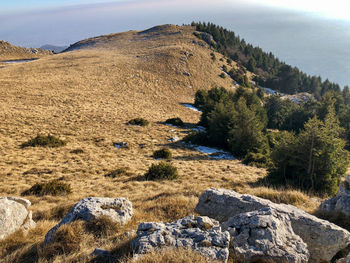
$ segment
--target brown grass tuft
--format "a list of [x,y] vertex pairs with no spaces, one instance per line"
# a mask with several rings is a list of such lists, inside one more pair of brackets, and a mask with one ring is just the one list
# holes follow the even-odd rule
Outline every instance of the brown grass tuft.
[[67,255],[73,252],[77,252],[80,248],[82,246],[93,237],[86,233],[83,221],[74,221],[73,223],[67,224],[61,226],[54,235],[52,241],[44,247],[43,252],[43,256],[48,259],[50,259],[58,255]]

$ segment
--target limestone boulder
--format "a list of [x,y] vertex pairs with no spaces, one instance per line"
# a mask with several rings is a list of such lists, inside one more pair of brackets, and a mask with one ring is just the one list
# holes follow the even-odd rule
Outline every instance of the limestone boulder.
[[127,222],[131,219],[133,215],[133,211],[132,204],[127,198],[109,198],[89,197],[82,200],[78,202],[64,218],[46,234],[45,239],[45,243],[51,242],[53,236],[62,224],[67,224],[77,220],[91,221],[92,220],[97,219],[102,216],[105,216],[109,218],[113,221],[121,224],[125,224]]
[[141,255],[157,249],[174,248],[178,248],[191,249],[199,253],[212,260],[218,260],[223,262],[227,262],[229,254],[229,244],[230,236],[227,231],[221,231],[218,221],[205,217],[199,217],[189,216],[171,223],[142,223],[138,226],[137,237],[132,244],[132,248],[135,252],[137,258]]
[[32,212],[27,210],[31,205],[30,201],[22,198],[12,197],[0,197],[0,239],[6,238],[9,235],[20,229],[27,230],[33,227],[35,227],[35,223],[32,219]]
[[347,216],[350,216],[350,175],[348,175],[345,181],[341,184],[338,192],[336,196],[322,202],[319,209],[322,211],[325,211],[330,213],[333,212],[338,212],[342,213]]
[[231,237],[231,244],[235,252],[235,255],[244,260],[244,262],[255,262],[258,260],[264,260],[264,262],[268,262],[283,263],[287,262],[300,263],[307,263],[309,258],[309,253],[307,246],[299,236],[295,234],[291,225],[289,216],[286,214],[280,214],[275,210],[271,208],[262,208],[261,210],[240,214],[230,218],[221,225],[223,230],[228,230]]
[[202,194],[196,207],[195,211],[201,215],[208,216],[222,222],[226,221],[231,217],[236,216],[242,213],[251,212],[262,208],[269,207],[274,209],[280,214],[284,214],[289,216],[291,221],[291,225],[296,235],[300,236],[307,245],[310,255],[309,262],[317,262],[330,261],[336,253],[345,248],[350,244],[350,233],[346,230],[339,227],[334,224],[311,215],[293,206],[284,204],[276,204],[268,200],[249,195],[242,195],[234,191],[222,189],[216,189],[212,188],[207,190]]

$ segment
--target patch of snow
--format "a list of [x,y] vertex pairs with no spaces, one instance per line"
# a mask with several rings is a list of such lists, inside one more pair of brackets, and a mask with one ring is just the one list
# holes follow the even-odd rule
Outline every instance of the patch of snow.
[[206,130],[206,128],[202,126],[198,126],[194,128],[192,128],[192,131],[201,132],[205,132]]
[[220,67],[220,68],[222,71],[226,76],[231,78],[231,76],[225,71],[224,71],[223,67]]
[[176,142],[180,140],[180,138],[176,136],[167,140],[170,142]]
[[203,146],[197,146],[193,148],[197,149],[196,150],[206,154],[212,154],[218,152],[219,150],[214,148]]
[[128,148],[128,143],[126,142],[116,142],[118,143],[114,143],[114,147],[119,149],[122,148]]
[[192,110],[199,112],[201,112],[199,109],[190,104],[183,104],[184,106]]
[[198,151],[206,154],[211,158],[219,160],[225,159],[223,160],[234,160],[235,158],[230,153],[214,148],[203,146],[195,146],[194,149]]
[[268,94],[273,95],[277,95],[280,94],[276,91],[269,88],[259,87],[261,88]]

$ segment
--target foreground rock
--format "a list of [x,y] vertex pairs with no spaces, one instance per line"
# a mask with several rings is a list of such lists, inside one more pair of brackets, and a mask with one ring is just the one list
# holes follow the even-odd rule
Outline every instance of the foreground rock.
[[148,253],[155,249],[176,247],[177,248],[193,249],[195,251],[213,260],[219,260],[225,262],[227,262],[229,254],[229,241],[230,237],[228,231],[222,232],[218,222],[207,217],[199,217],[189,216],[172,223],[141,223],[138,228],[137,237],[132,243],[132,247],[136,254],[137,255]]
[[280,214],[275,210],[271,208],[263,208],[259,210],[241,214],[230,218],[222,224],[222,230],[228,230],[231,236],[231,243],[234,247],[235,253],[238,257],[244,259],[244,262],[255,262],[258,260],[264,260],[264,262],[268,262],[283,263],[287,262],[304,263],[308,262],[309,256],[309,251],[307,250],[307,246],[299,236],[294,233],[291,225],[289,216],[285,214]]
[[291,224],[295,234],[299,235],[307,245],[310,253],[310,262],[317,262],[330,261],[337,252],[347,247],[350,243],[350,233],[346,230],[339,227],[327,221],[322,220],[303,211],[291,205],[279,204],[275,204],[268,200],[249,195],[242,195],[235,192],[223,189],[209,189],[202,194],[195,210],[199,214],[208,216],[216,219],[222,222],[226,221],[231,217],[244,213],[258,210],[265,207],[269,207],[274,209],[280,214],[285,214],[289,216],[291,220]]
[[343,258],[336,261],[336,263],[350,263],[350,254],[345,258]]
[[27,230],[30,228],[35,226],[35,222],[32,219],[32,212],[27,210],[27,209],[31,204],[29,200],[21,198],[13,197],[0,197],[0,239],[6,238],[9,235],[20,229]]
[[58,229],[61,225],[70,223],[76,220],[80,220],[89,221],[96,219],[102,216],[105,216],[109,218],[113,221],[121,224],[125,224],[127,222],[132,218],[133,214],[132,203],[126,198],[119,198],[115,199],[111,198],[104,198],[91,197],[80,200],[77,204],[76,203],[68,214],[55,226],[46,234],[45,239],[45,243],[51,242],[53,236]]
[[346,176],[346,181],[342,183],[336,196],[325,201],[320,205],[320,210],[323,211],[331,213],[335,212],[339,212],[342,213],[347,216],[350,216],[350,175]]

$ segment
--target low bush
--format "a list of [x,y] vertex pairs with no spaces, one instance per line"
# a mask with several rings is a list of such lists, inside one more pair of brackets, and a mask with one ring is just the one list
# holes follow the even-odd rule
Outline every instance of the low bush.
[[127,167],[124,167],[120,168],[113,170],[103,176],[108,177],[115,178],[117,177],[129,175],[129,171],[128,173],[129,168]]
[[34,185],[29,189],[24,191],[21,195],[24,196],[32,195],[39,196],[50,195],[55,196],[62,195],[66,195],[71,193],[71,187],[70,185],[65,183],[58,180],[53,180],[46,183],[42,183],[40,184],[38,183]]
[[131,125],[143,126],[147,126],[149,123],[149,121],[143,118],[136,118],[131,120],[127,123]]
[[75,154],[80,154],[84,153],[84,150],[79,148],[77,149],[71,150],[70,153]]
[[145,179],[148,180],[170,180],[177,179],[178,177],[178,172],[176,167],[169,163],[163,162],[161,162],[157,164],[152,164],[152,165],[149,169],[145,175]]
[[178,118],[171,118],[166,120],[165,122],[166,124],[170,124],[175,126],[179,126],[180,127],[184,125],[184,123],[181,119],[177,117]]
[[226,78],[225,72],[224,74],[223,72],[218,76],[224,79]]
[[166,148],[158,150],[153,153],[153,157],[156,159],[170,159],[172,158],[172,154],[170,150]]
[[186,135],[183,140],[188,143],[199,145],[211,146],[208,143],[208,139],[207,134],[208,133],[204,132],[193,131]]
[[26,142],[21,145],[22,148],[31,147],[58,147],[65,146],[66,144],[66,142],[52,135],[46,135],[48,136],[40,135],[40,134]]

